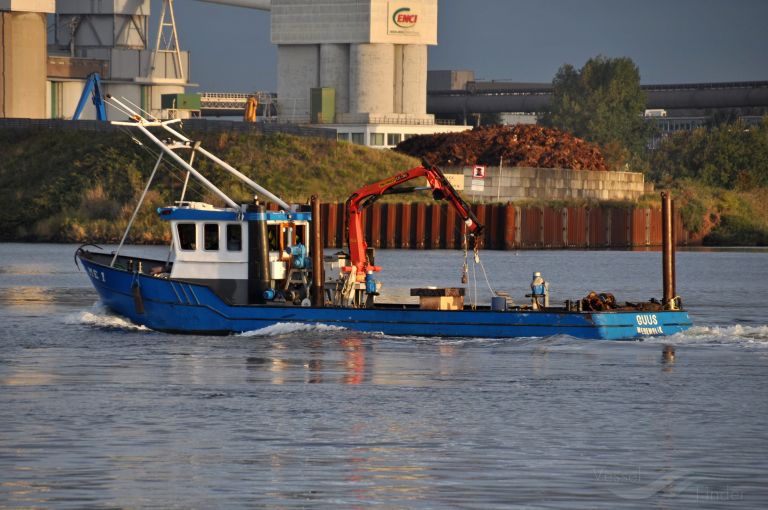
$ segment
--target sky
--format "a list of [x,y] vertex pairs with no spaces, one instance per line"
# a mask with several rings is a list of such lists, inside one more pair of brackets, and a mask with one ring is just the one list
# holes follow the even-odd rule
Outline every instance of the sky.
[[[639,68],[642,84],[656,84],[768,80],[768,0],[439,0],[438,45],[429,48],[429,69],[473,69],[478,80],[500,80],[522,82],[550,82],[559,68],[566,62],[580,69],[589,58],[599,55],[610,57],[630,57]],[[200,85],[198,91],[274,91],[276,87],[276,48],[270,42],[269,12],[182,0],[174,2],[181,47],[191,52],[191,81]],[[160,10],[160,1],[152,0],[152,11],[156,18]],[[158,21],[153,17],[153,32]]]

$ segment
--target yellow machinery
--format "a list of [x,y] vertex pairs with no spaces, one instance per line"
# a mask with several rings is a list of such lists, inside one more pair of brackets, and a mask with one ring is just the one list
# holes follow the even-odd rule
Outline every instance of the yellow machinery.
[[254,96],[249,96],[246,103],[245,107],[243,120],[247,122],[256,122],[257,118],[258,99]]

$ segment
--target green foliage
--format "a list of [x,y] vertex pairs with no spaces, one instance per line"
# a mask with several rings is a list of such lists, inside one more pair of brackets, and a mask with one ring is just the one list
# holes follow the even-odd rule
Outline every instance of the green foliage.
[[690,197],[683,202],[679,209],[684,228],[691,233],[700,233],[704,224],[704,218],[707,213],[707,207],[701,200],[695,197]]
[[721,125],[708,130],[703,128],[688,132],[681,132],[668,137],[650,157],[649,178],[662,183],[669,183],[676,179],[689,178],[699,180],[705,184],[730,189],[749,190],[753,188],[768,185],[768,117],[758,126],[747,126],[739,122]]
[[[118,242],[156,161],[157,155],[136,144],[123,133],[91,133],[42,129],[16,130],[0,130],[0,202],[0,240],[11,241]],[[343,201],[357,188],[419,164],[416,160],[390,151],[374,150],[352,144],[282,135],[206,133],[190,137],[202,140],[204,146],[287,201],[304,201],[313,193],[328,202]],[[674,193],[688,229],[709,234],[704,241],[719,244],[764,244],[768,227],[768,186],[744,191],[745,187],[764,183],[767,165],[755,163],[760,158],[742,158],[728,168],[756,168],[755,172],[731,172],[726,175],[735,176],[734,190],[707,186],[692,178],[701,178],[698,167],[689,165],[689,157],[701,162],[728,162],[728,150],[707,152],[708,134],[704,131],[691,134],[694,145],[675,144],[662,147],[677,158],[669,158],[669,168],[690,179],[676,179]],[[167,243],[169,236],[167,224],[158,218],[155,209],[179,199],[186,172],[174,166],[163,164],[137,218],[129,243]],[[238,201],[250,201],[253,194],[221,169],[205,164],[200,167],[204,174]],[[765,125],[747,131],[734,129],[720,134],[718,140],[729,140],[728,135],[747,136],[737,147],[765,147],[767,134]],[[187,193],[187,199],[220,203],[209,191],[194,182]],[[416,194],[391,198],[398,201],[416,199]],[[710,168],[707,179],[721,178]]]
[[760,225],[756,225],[751,219],[740,216],[730,216],[726,215],[721,217],[719,225],[708,234],[704,239],[704,244],[722,246],[768,246],[768,227]]
[[613,149],[606,152],[606,156],[611,158],[614,168],[619,169],[642,154],[652,126],[645,123],[642,117],[646,102],[645,93],[641,90],[639,70],[630,58],[610,58],[599,56],[591,59],[579,70],[568,64],[561,67],[553,81],[553,93],[549,112],[542,117],[541,124],[571,132],[577,136]]
[[675,182],[671,190],[672,195],[681,214],[684,227],[690,232],[698,235],[707,245],[740,246],[764,245],[768,231],[768,204],[765,199],[768,188],[756,188],[750,191],[731,190],[706,185],[692,179],[682,179]]
[[[118,242],[156,162],[156,151],[136,144],[125,133],[37,129],[21,130],[0,130],[0,198],[5,207],[0,208],[0,241],[36,240],[76,242],[85,241]],[[356,188],[419,164],[412,158],[396,153],[326,140],[285,135],[206,133],[189,135],[194,139],[200,139],[205,147],[286,201],[303,202],[316,193],[324,201],[344,201]],[[186,171],[166,162],[162,166],[133,226],[130,242],[153,243],[168,241],[167,224],[158,218],[155,209],[179,199]],[[237,201],[250,202],[254,194],[226,172],[198,158],[201,171],[213,182]],[[220,200],[192,179],[185,199],[221,204]]]

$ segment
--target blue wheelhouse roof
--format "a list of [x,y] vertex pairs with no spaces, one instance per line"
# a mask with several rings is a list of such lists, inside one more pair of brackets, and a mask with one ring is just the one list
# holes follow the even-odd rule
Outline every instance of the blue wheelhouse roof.
[[168,221],[266,221],[311,221],[311,212],[278,212],[270,211],[265,213],[251,212],[242,213],[238,211],[226,210],[212,210],[170,207],[161,207],[156,210],[161,219]]

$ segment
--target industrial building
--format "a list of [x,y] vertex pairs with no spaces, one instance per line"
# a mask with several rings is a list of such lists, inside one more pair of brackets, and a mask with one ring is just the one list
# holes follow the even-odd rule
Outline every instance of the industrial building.
[[[376,147],[391,147],[412,135],[465,130],[465,126],[437,124],[433,115],[427,113],[427,46],[437,44],[438,0],[236,0],[206,0],[211,2],[270,11],[272,41],[277,47],[277,121],[283,123],[314,124],[336,130],[338,139]],[[3,117],[71,119],[88,77],[95,72],[101,76],[103,93],[122,97],[158,117],[189,116],[194,108],[164,104],[162,96],[189,100],[190,95],[182,96],[189,84],[189,54],[179,48],[172,0],[163,0],[156,42],[149,41],[150,0],[0,0],[3,66],[5,70],[0,95]],[[94,108],[87,108],[81,118],[95,118]]]
[[[43,118],[71,118],[84,88],[86,78],[95,71],[102,77],[103,93],[125,98],[156,116],[162,116],[162,94],[182,94],[189,85],[189,53],[180,50],[172,17],[172,0],[164,0],[156,44],[150,50],[149,31],[150,0],[0,0],[0,34],[2,38],[2,63],[3,77],[0,86],[0,117]],[[94,108],[84,110],[83,119],[95,118]],[[52,25],[48,31],[48,14],[52,14]]]
[[[665,132],[693,129],[709,121],[714,112],[736,113],[748,122],[751,115],[762,116],[768,107],[768,81],[670,84],[646,84],[640,86],[646,96],[646,112],[664,112],[663,116],[651,114],[646,116],[661,126]],[[472,70],[429,70],[428,83],[428,109],[437,115],[470,117],[474,114],[513,112],[515,122],[548,110],[553,88],[552,83],[536,83],[495,81],[476,81]]]
[[189,55],[179,48],[173,17],[172,2],[163,1],[156,46],[150,50],[149,31],[150,0],[57,0],[53,43],[49,49],[49,106],[52,118],[66,118],[71,115],[83,88],[83,80],[90,72],[99,71],[102,76],[104,91],[117,97],[124,97],[159,118],[162,114],[162,94],[182,94],[189,85]]
[[437,44],[438,0],[328,0],[321,2],[306,0],[205,0],[210,2],[271,11],[271,41],[277,45],[278,59],[277,82],[278,121],[323,124],[336,130],[340,139],[377,147],[392,146],[411,135],[449,131],[461,131],[467,127],[436,124],[433,115],[427,113],[427,46]]

